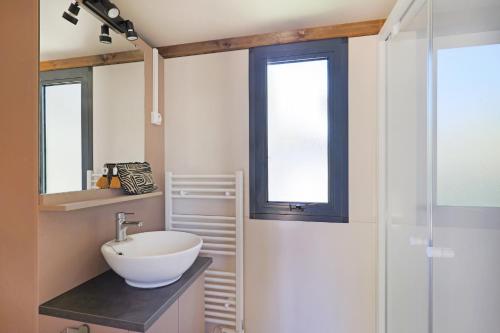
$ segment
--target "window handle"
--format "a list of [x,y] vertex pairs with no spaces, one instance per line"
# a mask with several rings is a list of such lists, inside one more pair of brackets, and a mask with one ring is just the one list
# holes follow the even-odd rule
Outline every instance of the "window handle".
[[290,202],[289,206],[289,210],[292,211],[298,211],[303,212],[305,208],[305,204],[291,204]]

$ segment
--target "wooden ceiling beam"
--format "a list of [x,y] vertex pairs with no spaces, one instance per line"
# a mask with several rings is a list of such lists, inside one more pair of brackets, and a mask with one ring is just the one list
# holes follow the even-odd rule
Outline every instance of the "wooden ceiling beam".
[[[342,37],[357,37],[378,34],[386,19],[375,20],[319,27],[293,30],[281,32],[269,33],[238,37],[191,43],[166,46],[158,48],[160,55],[165,58],[169,58],[246,49],[261,46],[283,44],[306,41],[319,40]],[[129,51],[97,55],[45,61],[40,61],[40,72],[61,69],[99,66],[144,61],[143,51],[135,50]]]
[[378,34],[386,19],[379,19],[368,21],[326,26],[286,31],[282,32],[269,33],[231,38],[167,46],[158,48],[160,55],[166,58],[170,58],[229,51],[251,48],[261,46],[292,43],[297,42],[318,40],[342,37],[357,37]]
[[83,67],[89,67],[136,62],[143,61],[144,57],[143,52],[139,50],[132,51],[128,51],[104,54],[71,58],[54,60],[41,61],[39,69],[41,72],[45,71]]

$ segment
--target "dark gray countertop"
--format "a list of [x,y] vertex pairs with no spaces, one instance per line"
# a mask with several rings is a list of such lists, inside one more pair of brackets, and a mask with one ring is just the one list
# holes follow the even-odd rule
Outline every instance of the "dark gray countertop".
[[110,270],[39,306],[39,313],[45,315],[134,331],[139,332],[145,332],[180,296],[208,267],[212,263],[212,258],[198,257],[194,263],[177,282],[167,286],[153,289],[141,289],[129,286],[120,276]]

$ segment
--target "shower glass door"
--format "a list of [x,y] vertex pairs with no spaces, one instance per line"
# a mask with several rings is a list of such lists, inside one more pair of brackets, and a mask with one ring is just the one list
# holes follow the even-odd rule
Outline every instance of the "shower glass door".
[[386,333],[500,333],[500,0],[413,0],[403,13],[400,22],[394,26],[386,44],[386,63],[385,168],[386,304]]
[[386,150],[386,222],[386,332],[395,333],[423,333],[428,331],[429,315],[429,264],[426,253],[430,223],[428,216],[428,206],[429,196],[427,154],[427,70],[428,38],[427,3],[423,1],[415,1],[401,20],[400,24],[395,26],[389,40],[386,44],[386,57],[387,103],[385,128]]
[[500,0],[434,0],[432,16],[433,24],[433,112],[435,125],[433,129],[434,199],[432,226],[434,247],[440,250],[433,259],[433,316],[432,325],[434,333],[500,333]]

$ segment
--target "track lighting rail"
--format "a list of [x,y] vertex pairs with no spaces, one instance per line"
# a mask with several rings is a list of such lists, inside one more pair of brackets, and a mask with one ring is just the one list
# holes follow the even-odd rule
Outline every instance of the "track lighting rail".
[[102,23],[99,39],[102,43],[111,44],[111,38],[109,35],[109,29],[111,29],[117,33],[126,35],[127,40],[134,41],[138,39],[138,36],[132,21],[125,19],[120,16],[120,11],[118,7],[108,0],[73,0],[70,5],[67,11],[63,12],[63,18],[75,25],[79,22],[77,17],[81,6],[84,8]]

